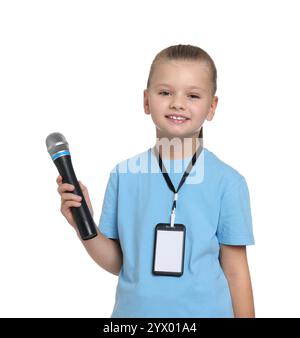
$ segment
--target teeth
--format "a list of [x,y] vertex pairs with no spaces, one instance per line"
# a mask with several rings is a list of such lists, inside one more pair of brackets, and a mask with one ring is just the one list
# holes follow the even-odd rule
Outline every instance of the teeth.
[[169,116],[169,118],[177,120],[185,120],[187,119],[183,117]]

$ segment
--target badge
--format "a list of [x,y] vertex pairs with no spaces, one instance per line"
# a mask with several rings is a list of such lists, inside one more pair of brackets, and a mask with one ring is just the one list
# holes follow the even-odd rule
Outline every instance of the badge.
[[186,227],[182,224],[176,224],[172,227],[167,223],[158,223],[155,228],[154,254],[153,255],[153,271],[152,271],[154,275],[171,276],[175,276],[179,277],[183,274],[184,266],[184,261],[185,241]]

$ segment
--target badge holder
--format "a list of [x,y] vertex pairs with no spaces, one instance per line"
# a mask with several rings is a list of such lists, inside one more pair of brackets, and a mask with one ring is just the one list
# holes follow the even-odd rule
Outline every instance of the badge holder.
[[[165,276],[175,276],[179,277],[183,275],[186,229],[183,224],[175,224],[175,218],[176,204],[178,197],[178,191],[182,186],[203,149],[202,141],[203,137],[202,130],[202,126],[199,135],[200,145],[194,154],[192,159],[182,177],[177,190],[174,187],[165,167],[164,166],[160,154],[155,154],[157,155],[160,169],[169,188],[174,194],[174,198],[172,207],[170,223],[160,223],[155,226],[155,236],[153,258],[152,274],[156,275]],[[157,153],[157,150],[155,146],[155,152]]]
[[169,223],[160,223],[156,225],[155,230],[154,255],[153,253],[153,267],[152,271],[154,275],[169,276],[175,276],[179,277],[183,274],[184,266],[184,261],[185,241],[186,227],[182,224],[175,224],[171,227]]

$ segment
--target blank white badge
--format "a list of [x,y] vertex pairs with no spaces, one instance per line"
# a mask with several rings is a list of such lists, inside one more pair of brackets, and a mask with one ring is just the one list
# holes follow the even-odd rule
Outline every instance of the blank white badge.
[[156,244],[155,257],[154,270],[155,272],[176,273],[182,273],[183,265],[184,236],[184,231],[171,231],[159,229],[158,228],[156,238]]

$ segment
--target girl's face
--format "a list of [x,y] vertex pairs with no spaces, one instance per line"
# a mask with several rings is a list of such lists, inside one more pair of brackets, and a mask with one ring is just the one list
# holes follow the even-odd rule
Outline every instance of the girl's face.
[[[164,61],[158,62],[155,66],[150,83],[150,87],[144,91],[144,110],[146,114],[150,114],[156,127],[157,137],[182,137],[180,138],[198,136],[201,127],[205,120],[212,120],[217,104],[218,99],[216,96],[212,97],[211,86],[212,88],[208,66],[198,61],[174,60]],[[174,116],[180,116],[184,119],[178,120],[174,120]]]

